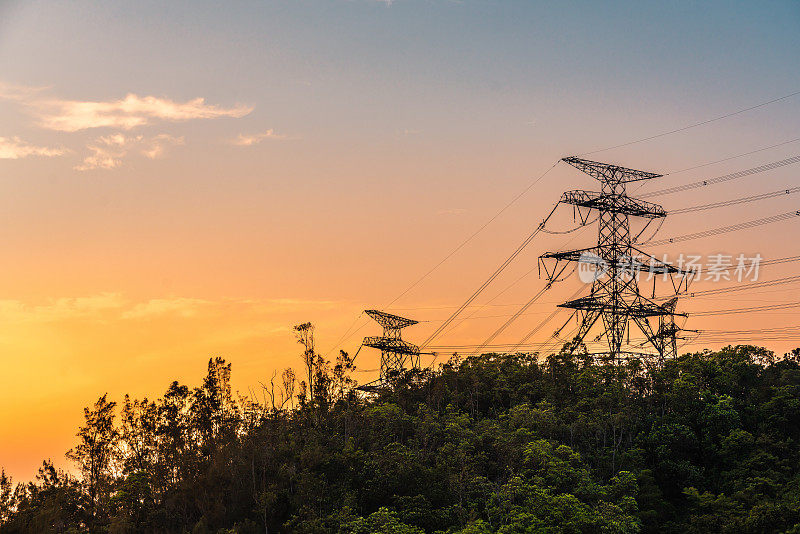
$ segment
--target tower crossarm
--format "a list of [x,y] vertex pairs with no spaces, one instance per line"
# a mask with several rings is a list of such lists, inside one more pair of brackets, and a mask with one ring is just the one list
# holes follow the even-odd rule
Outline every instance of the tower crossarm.
[[637,254],[633,256],[624,256],[615,261],[602,258],[598,246],[589,248],[572,250],[571,251],[549,252],[539,256],[539,260],[554,259],[560,261],[570,261],[594,265],[603,268],[610,268],[615,271],[623,270],[630,272],[660,274],[673,274],[688,275],[690,271],[683,270],[671,264],[658,260],[650,255],[631,247]]
[[381,350],[382,351],[400,354],[419,355],[420,351],[419,347],[415,345],[396,338],[378,337],[365,337],[363,340],[363,345]]
[[[588,248],[559,252],[547,252],[539,257],[540,260],[547,259],[553,259],[569,261],[580,261],[582,257],[589,255],[595,257],[597,251],[596,247],[592,247]],[[603,261],[598,257],[597,257],[598,261]]]
[[595,192],[580,190],[574,190],[563,193],[560,202],[586,208],[609,212],[654,219],[666,217],[667,213],[660,205],[636,199],[626,196],[610,196]]
[[611,164],[598,162],[575,157],[566,157],[561,160],[598,180],[608,182],[624,183],[655,178],[664,176],[660,174],[623,167]]
[[364,312],[372,318],[382,326],[387,329],[401,329],[418,323],[418,321],[402,317],[377,310],[365,310]]
[[645,300],[615,306],[606,301],[601,300],[594,296],[587,296],[561,303],[558,307],[587,311],[596,311],[612,315],[632,317],[656,317],[668,315],[683,315],[681,314],[675,314],[673,309]]
[[651,272],[655,274],[665,274],[667,273],[685,276],[693,275],[695,271],[678,268],[674,265],[657,259],[653,256],[644,252],[637,248],[632,246],[631,249],[636,253],[635,256],[640,264],[645,265],[649,268],[645,269],[640,269],[646,272]]

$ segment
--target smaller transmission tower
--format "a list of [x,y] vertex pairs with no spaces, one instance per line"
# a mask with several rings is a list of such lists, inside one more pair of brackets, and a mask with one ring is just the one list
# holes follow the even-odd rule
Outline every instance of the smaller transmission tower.
[[408,362],[411,369],[420,369],[420,350],[418,346],[407,342],[401,339],[401,329],[418,323],[418,321],[402,317],[377,310],[365,310],[365,313],[377,322],[383,327],[383,336],[365,337],[362,342],[363,346],[379,349],[381,353],[380,375],[377,381],[365,385],[359,388],[368,391],[387,385],[399,377],[406,368]]

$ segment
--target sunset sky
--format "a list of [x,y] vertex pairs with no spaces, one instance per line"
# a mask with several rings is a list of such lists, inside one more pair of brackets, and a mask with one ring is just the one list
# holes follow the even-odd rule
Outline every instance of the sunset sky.
[[[84,407],[103,394],[157,397],[175,379],[193,386],[200,382],[208,357],[219,355],[232,362],[234,386],[241,392],[256,391],[274,370],[301,365],[291,326],[312,320],[321,351],[332,354],[349,329],[341,348],[354,353],[362,336],[380,331],[359,313],[365,308],[384,308],[563,156],[581,154],[694,124],[800,91],[800,5],[796,2],[599,3],[466,0],[367,0],[212,2],[0,1],[0,359],[0,465],[17,479],[31,479],[44,457],[63,467]],[[727,174],[800,154],[800,95],[678,133],[586,156],[668,175],[642,187],[643,192]],[[423,321],[405,332],[409,341],[420,342],[510,254],[567,189],[596,189],[596,182],[561,163],[496,220],[388,310]],[[659,248],[652,252],[762,255],[765,259],[799,255],[799,219]],[[721,185],[651,199],[668,210],[799,186],[800,163]],[[669,237],[787,212],[800,207],[800,194],[669,218],[657,236]],[[544,284],[534,271],[440,340],[452,345],[480,343]],[[475,303],[483,304],[535,266],[539,253],[590,245],[597,229],[570,234],[541,235]],[[688,312],[799,301],[798,284],[687,301],[681,308]],[[749,315],[689,318],[686,328],[725,330],[797,325],[797,309]],[[573,279],[554,289],[496,341],[514,342],[579,287]],[[363,349],[356,362],[362,383],[374,378],[379,354]],[[793,275],[799,263],[763,267],[762,280]],[[550,224],[553,230],[573,229],[572,209],[561,208]],[[800,343],[773,336],[756,341],[782,353]],[[683,172],[673,172],[783,143],[778,147]],[[557,320],[534,339],[545,340],[559,324]],[[720,345],[699,340],[685,349]]]

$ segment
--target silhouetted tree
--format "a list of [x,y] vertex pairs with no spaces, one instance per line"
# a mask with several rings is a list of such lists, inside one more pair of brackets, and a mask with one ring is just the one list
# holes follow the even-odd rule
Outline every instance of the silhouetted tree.
[[83,476],[83,481],[87,488],[88,495],[89,513],[91,520],[90,528],[94,529],[98,526],[96,519],[104,513],[114,478],[118,451],[119,433],[114,424],[116,402],[107,400],[106,393],[90,408],[84,408],[84,424],[77,433],[78,444],[67,453],[67,457],[76,462]]

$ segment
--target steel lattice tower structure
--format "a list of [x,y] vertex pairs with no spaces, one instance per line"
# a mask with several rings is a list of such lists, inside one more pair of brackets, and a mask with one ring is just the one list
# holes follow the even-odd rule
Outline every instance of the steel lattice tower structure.
[[420,348],[401,339],[401,329],[418,323],[418,321],[402,317],[377,310],[365,310],[365,313],[377,322],[383,327],[383,335],[379,337],[367,337],[363,339],[362,345],[381,350],[381,356],[380,373],[377,382],[361,387],[365,389],[371,387],[386,385],[400,376],[406,368],[408,362],[411,369],[420,369]]
[[[578,250],[546,253],[539,258],[549,280],[555,280],[565,267],[561,262],[593,263],[595,268],[590,294],[564,303],[558,306],[571,309],[580,322],[573,347],[584,340],[594,325],[600,322],[604,330],[597,339],[605,338],[609,351],[595,354],[597,356],[609,356],[615,360],[627,356],[669,358],[676,356],[676,335],[680,330],[675,323],[675,316],[686,316],[675,312],[677,295],[688,286],[692,274],[667,263],[659,261],[635,247],[631,232],[630,217],[648,219],[646,227],[653,221],[666,217],[666,211],[659,205],[628,197],[626,190],[627,183],[657,178],[663,175],[568,156],[562,160],[599,181],[601,185],[601,192],[577,190],[565,192],[559,202],[573,205],[583,224],[587,224],[590,210],[598,211],[598,237],[596,246]],[[622,350],[625,334],[630,335],[631,322],[637,326],[655,354]],[[655,280],[659,275],[672,282],[673,297],[660,305],[655,297]],[[643,272],[654,276],[652,298],[647,298],[639,288],[639,275]]]

